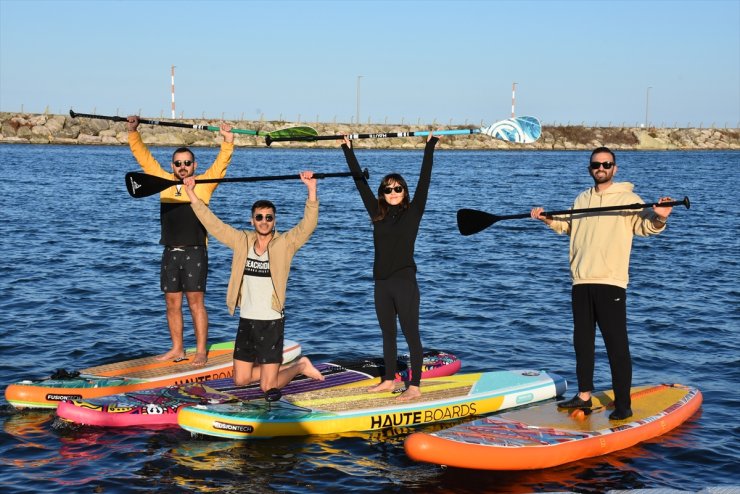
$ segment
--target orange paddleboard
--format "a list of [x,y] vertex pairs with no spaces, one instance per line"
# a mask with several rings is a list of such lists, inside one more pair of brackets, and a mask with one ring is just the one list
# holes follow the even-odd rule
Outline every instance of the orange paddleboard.
[[582,459],[606,454],[632,446],[638,443],[661,435],[679,426],[696,412],[702,403],[702,395],[698,389],[677,384],[632,388],[632,417],[619,421],[609,421],[608,416],[612,410],[613,391],[595,393],[592,397],[592,409],[559,410],[555,402],[489,416],[433,433],[414,433],[407,437],[404,445],[408,456],[414,460],[456,467],[489,470],[522,470],[547,468]]
[[[18,408],[56,408],[60,401],[85,399],[172,385],[179,385],[215,379],[231,377],[232,373],[234,342],[225,342],[209,345],[208,361],[205,366],[193,366],[191,362],[195,352],[195,348],[187,350],[188,358],[178,361],[158,361],[156,355],[83,369],[78,372],[52,376],[38,380],[27,380],[12,384],[6,388],[5,397],[10,404]],[[289,362],[301,354],[301,347],[297,342],[285,339],[284,343],[283,362]]]

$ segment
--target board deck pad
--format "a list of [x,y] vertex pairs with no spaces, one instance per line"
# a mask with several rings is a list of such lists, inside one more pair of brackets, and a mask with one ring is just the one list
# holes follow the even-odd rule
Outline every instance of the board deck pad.
[[[180,361],[158,361],[155,356],[150,356],[82,369],[78,372],[70,373],[66,371],[54,373],[65,375],[60,378],[53,376],[37,380],[27,380],[11,384],[5,390],[6,401],[18,408],[56,408],[61,401],[92,398],[130,391],[230,377],[232,373],[234,341],[213,344],[209,346],[208,361],[205,366],[194,367],[190,360],[195,351],[194,347],[186,350],[191,357]],[[285,339],[283,353],[284,361],[291,361],[300,355],[301,347],[297,342]]]
[[421,398],[408,401],[400,401],[396,392],[368,393],[368,387],[377,384],[375,380],[360,381],[335,387],[292,394],[272,403],[262,402],[231,403],[212,405],[199,405],[181,408],[178,413],[178,424],[192,433],[237,439],[291,435],[319,434],[375,430],[390,427],[411,427],[440,421],[457,419],[522,405],[558,396],[566,390],[566,382],[562,377],[544,371],[514,370],[457,375],[421,380]]
[[[125,393],[88,400],[72,400],[60,403],[56,414],[65,420],[81,424],[114,427],[177,425],[177,410],[183,406],[204,403],[212,404],[264,398],[258,383],[245,386],[235,386],[231,377],[199,383],[172,386]],[[318,381],[299,374],[281,391],[285,395],[327,388],[380,376],[384,373],[382,358],[348,358],[315,365],[324,377],[325,381]],[[428,350],[424,353],[422,377],[454,374],[461,366],[460,360],[451,353],[438,350]],[[408,374],[409,355],[399,357],[397,364],[399,380]]]
[[408,455],[415,460],[457,467],[496,470],[520,470],[546,468],[623,449],[665,433],[687,420],[701,406],[702,396],[698,389],[675,383],[635,387],[631,390],[633,416],[619,421],[609,420],[608,416],[613,410],[613,391],[592,394],[592,408],[569,410],[559,408],[553,403],[519,409],[461,424],[433,433],[414,433],[406,439],[405,448]]

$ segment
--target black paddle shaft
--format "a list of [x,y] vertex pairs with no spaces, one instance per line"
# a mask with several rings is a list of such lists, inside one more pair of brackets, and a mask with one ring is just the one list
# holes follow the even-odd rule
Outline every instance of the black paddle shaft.
[[[185,123],[143,119],[139,118],[139,123],[144,124],[153,125],[174,127],[201,130],[213,130],[206,125],[189,124]],[[97,115],[91,114],[77,113],[70,109],[70,117],[75,118],[81,117],[86,118],[101,119],[119,122],[128,122],[127,117]]]
[[[606,206],[589,208],[565,210],[546,212],[540,214],[547,217],[579,213],[596,212],[624,210],[633,210],[643,209],[656,206],[661,207],[670,207],[684,205],[687,209],[691,208],[689,199],[686,195],[682,201],[674,201],[662,203],[638,203],[627,205]],[[503,216],[499,216],[498,220],[527,218],[531,216],[530,213],[523,213],[521,214]]]
[[[480,232],[498,221],[512,219],[520,219],[529,218],[532,214],[526,213],[500,216],[482,211],[470,209],[461,209],[457,211],[457,222],[460,233],[465,236]],[[642,209],[655,206],[659,206],[670,207],[682,205],[689,209],[690,205],[689,198],[685,197],[680,201],[674,201],[662,203],[646,203],[648,204],[637,203],[629,205],[622,205],[577,209],[564,210],[547,212],[542,212],[540,216],[552,217],[552,216],[582,213],[612,211],[621,210]]]
[[[291,175],[259,176],[260,177],[241,177],[214,179],[206,179],[196,180],[196,183],[208,183],[231,182],[243,182],[266,181],[281,180],[300,179],[300,174],[293,174]],[[353,172],[335,172],[331,173],[314,173],[312,178],[321,179],[335,177],[346,177],[353,176]],[[367,169],[362,172],[362,177],[369,178],[369,173]],[[174,185],[182,182],[176,181],[172,181]]]
[[[132,197],[137,198],[146,197],[162,191],[170,187],[182,184],[182,181],[169,179],[139,172],[128,172],[125,177],[127,190]],[[287,175],[264,176],[248,177],[218,178],[196,180],[196,184],[201,183],[242,182],[300,179],[300,174]],[[333,177],[341,177],[354,176],[353,172],[337,172],[335,173],[314,173],[313,177],[317,179],[321,179]],[[369,173],[366,168],[360,176],[354,178],[369,178]]]

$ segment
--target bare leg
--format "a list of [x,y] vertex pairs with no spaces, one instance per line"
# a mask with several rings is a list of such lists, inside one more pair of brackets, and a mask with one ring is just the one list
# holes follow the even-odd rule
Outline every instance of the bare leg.
[[239,360],[233,360],[233,378],[235,386],[245,386],[260,378],[260,368],[253,363]]
[[170,360],[184,358],[185,354],[183,340],[182,294],[182,292],[176,292],[174,293],[165,293],[166,308],[166,312],[169,330],[172,342],[172,347],[167,353],[157,356],[156,359],[160,361]]
[[280,364],[274,363],[270,363],[266,364],[260,364],[261,369],[260,384],[260,388],[265,392],[269,390],[274,388],[278,388],[278,377]]
[[[279,367],[278,380],[278,388],[281,388],[288,384],[296,375],[303,374],[310,378],[323,381],[324,377],[312,364],[307,357],[303,357],[297,362],[293,362]],[[261,375],[261,365],[235,360],[234,363],[234,380],[236,385],[243,386],[260,381]],[[251,372],[247,369],[245,364],[251,365]],[[237,382],[237,375],[240,382]],[[249,376],[246,381],[245,376]],[[315,377],[314,370],[317,375]]]
[[371,387],[366,390],[371,393],[386,392],[393,391],[395,388],[395,382],[391,380],[385,380],[376,385]]
[[308,358],[304,356],[299,359],[297,363],[288,367],[281,367],[278,374],[277,383],[277,388],[281,389],[287,385],[293,378],[299,374],[302,374],[312,379],[324,382],[325,378],[314,366]]
[[414,385],[409,385],[406,390],[397,397],[397,401],[410,401],[418,398],[422,395],[419,387]]
[[204,292],[185,292],[193,321],[196,340],[196,353],[192,365],[199,367],[204,366],[207,362],[207,347],[208,325],[208,318],[206,308],[204,302]]

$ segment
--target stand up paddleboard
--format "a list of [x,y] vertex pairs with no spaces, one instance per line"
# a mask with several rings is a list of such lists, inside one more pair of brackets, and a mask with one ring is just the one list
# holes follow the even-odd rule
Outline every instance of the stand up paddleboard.
[[[202,367],[193,366],[191,360],[195,352],[195,348],[187,349],[186,353],[189,357],[180,361],[158,361],[155,356],[151,356],[83,369],[78,372],[57,371],[55,375],[39,380],[27,380],[12,384],[6,388],[5,397],[10,404],[18,408],[56,408],[60,402],[67,400],[79,400],[171,385],[176,385],[229,377],[232,375],[233,342],[225,342],[209,345],[208,363]],[[283,355],[284,362],[289,362],[301,354],[301,347],[297,342],[285,339]]]
[[[199,404],[215,404],[264,398],[258,383],[247,386],[235,386],[232,378],[198,383],[172,386],[114,395],[95,399],[66,401],[59,404],[56,414],[62,419],[79,424],[113,427],[150,426],[177,426],[177,411],[184,406]],[[324,381],[314,380],[299,374],[281,392],[285,395],[327,388],[380,376],[384,374],[383,358],[355,358],[338,360],[315,365],[324,377]],[[461,362],[457,357],[447,352],[435,350],[429,350],[424,353],[422,378],[451,375],[460,370]],[[397,381],[406,379],[408,375],[409,356],[398,358],[397,367],[401,372],[397,373]]]
[[508,412],[462,424],[435,433],[414,433],[407,437],[404,445],[408,456],[414,460],[462,468],[493,470],[526,470],[547,468],[586,458],[602,455],[626,448],[663,434],[680,425],[695,413],[702,403],[702,396],[698,389],[677,384],[631,388],[633,417],[619,421],[609,421],[608,416],[612,410],[613,391],[592,394],[592,409],[559,410],[555,402]]
[[557,375],[535,370],[513,370],[456,375],[421,380],[422,397],[407,402],[399,401],[395,392],[371,393],[367,390],[377,380],[366,380],[327,389],[289,395],[276,402],[253,401],[233,404],[199,405],[181,408],[178,413],[178,424],[192,433],[232,439],[245,439],[281,436],[320,434],[376,430],[395,427],[412,427],[428,423],[452,420],[532,403],[564,394],[566,387],[565,379]]

